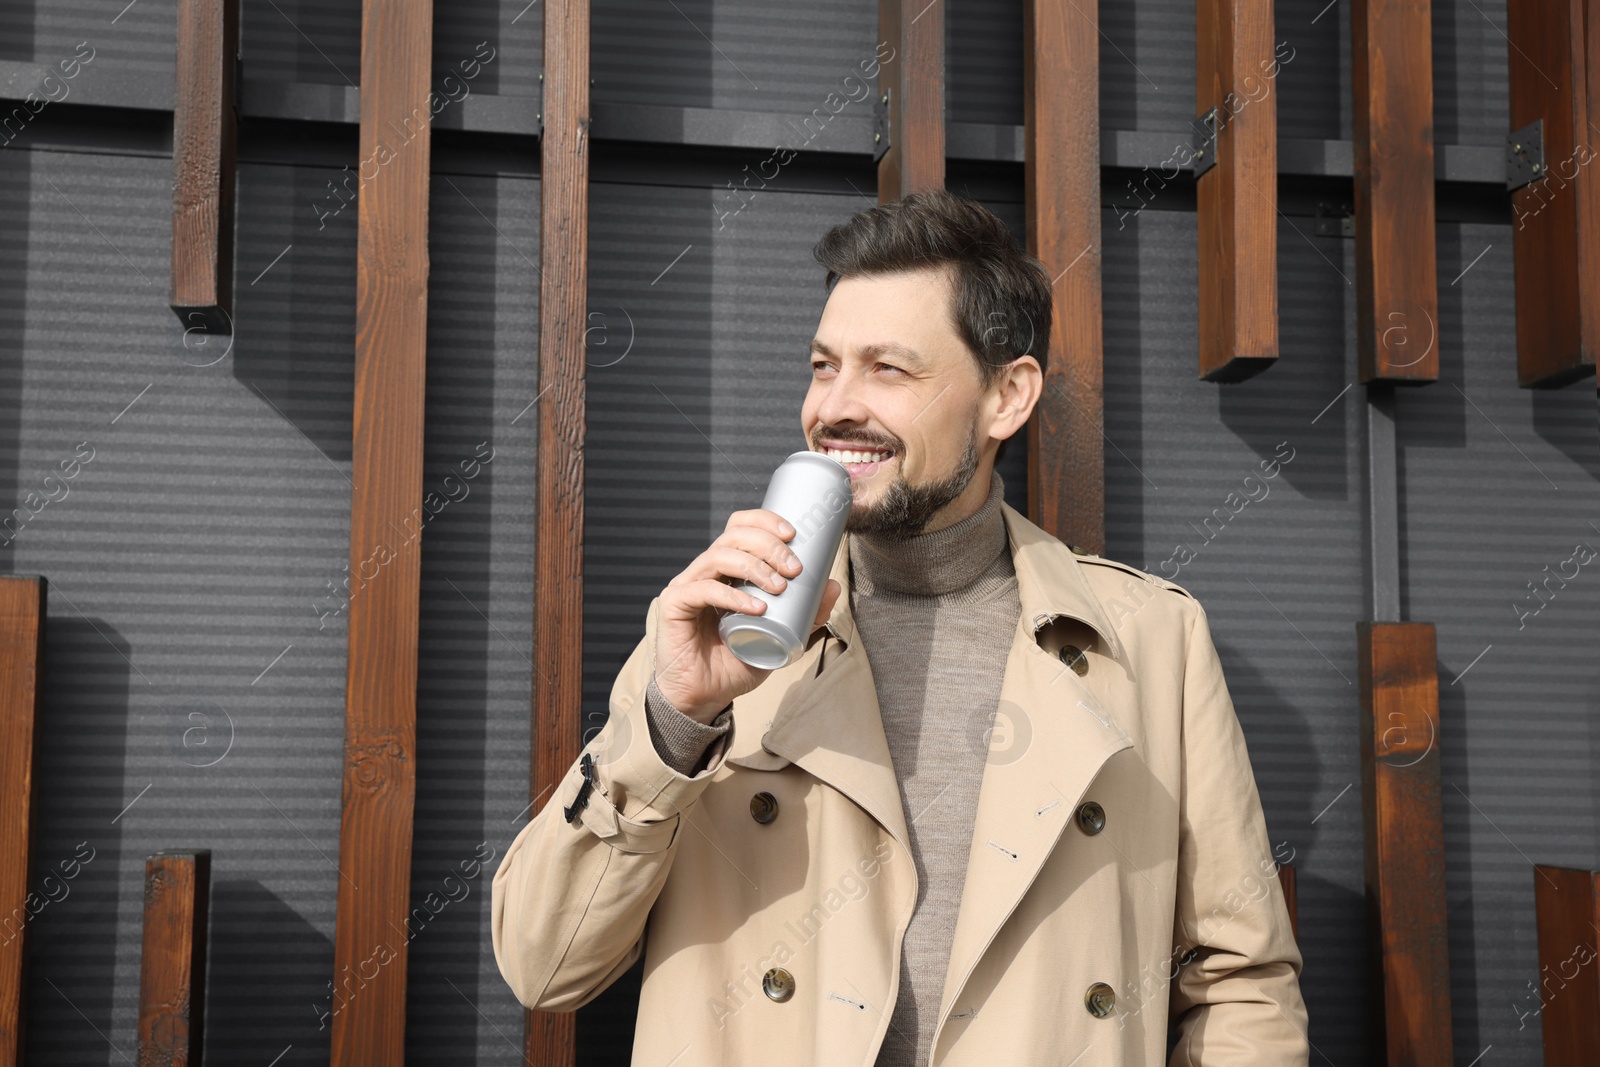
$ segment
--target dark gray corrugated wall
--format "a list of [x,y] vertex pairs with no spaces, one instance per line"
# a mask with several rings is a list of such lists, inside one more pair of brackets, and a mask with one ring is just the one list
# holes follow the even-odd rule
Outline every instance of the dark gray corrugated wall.
[[[204,843],[216,852],[208,1039],[211,1063],[325,1063],[338,840],[344,644],[354,280],[354,210],[316,217],[354,144],[318,135],[240,167],[237,342],[196,344],[165,307],[171,164],[157,138],[131,150],[103,124],[45,150],[0,152],[0,482],[17,506],[64,457],[92,454],[66,496],[28,519],[0,565],[51,579],[37,864],[42,873],[84,846],[96,857],[34,921],[30,1059],[37,1064],[115,1064],[132,1055],[142,862],[155,848]],[[1103,220],[1108,555],[1159,573],[1180,542],[1198,551],[1175,577],[1205,603],[1252,754],[1273,841],[1298,867],[1315,1062],[1367,1063],[1354,625],[1364,614],[1352,242],[1315,236],[1306,209],[1286,200],[1279,231],[1282,360],[1261,378],[1224,388],[1196,381],[1193,201],[1176,185],[1139,213],[1108,209]],[[1458,1063],[1539,1063],[1531,861],[1597,867],[1600,584],[1585,570],[1518,626],[1527,583],[1600,535],[1596,409],[1587,384],[1545,393],[1515,389],[1510,224],[1443,218],[1439,230],[1441,381],[1399,397],[1404,575],[1407,616],[1438,624],[1453,1003]],[[874,194],[865,157],[796,165],[731,217],[728,190],[765,151],[684,153],[607,142],[597,127],[589,328],[584,729],[600,728],[614,671],[641,634],[644,607],[796,446],[807,342],[823,297],[809,245]],[[432,198],[426,487],[439,510],[424,536],[414,899],[420,905],[482,847],[500,851],[526,820],[534,502],[538,192],[532,143],[475,154],[440,136]],[[807,114],[874,50],[875,5],[828,2],[780,9],[754,0],[603,1],[594,7],[595,103]],[[519,1063],[522,1013],[499,978],[488,944],[486,871],[412,938],[408,1047],[413,1063]],[[1109,130],[1180,131],[1193,109],[1193,6],[1175,0],[1101,3],[1102,122]],[[0,60],[49,63],[91,40],[95,76],[170,91],[173,3],[17,0],[0,9]],[[1504,2],[1434,4],[1436,142],[1494,146],[1507,123]],[[347,87],[359,80],[359,4],[244,0],[243,35],[247,86]],[[1283,137],[1350,136],[1348,7],[1279,0],[1276,35],[1295,50],[1275,85]],[[1020,14],[1009,4],[950,0],[948,106],[952,123],[1021,123]],[[472,91],[526,100],[537,88],[540,8],[520,1],[436,4],[436,77],[486,39],[498,49]],[[581,1063],[627,1063],[638,969],[579,1015]],[[955,165],[951,185],[981,196],[1022,234],[1021,168]],[[1294,452],[1269,489],[1208,540],[1202,522],[1281,441]],[[1010,502],[1025,506],[1024,449],[1012,447],[1003,466]]]

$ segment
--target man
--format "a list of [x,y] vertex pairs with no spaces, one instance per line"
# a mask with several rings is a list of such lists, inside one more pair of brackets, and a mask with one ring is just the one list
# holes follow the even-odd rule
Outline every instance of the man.
[[1051,321],[1049,279],[992,214],[971,201],[932,191],[864,212],[830,231],[816,247],[830,291],[810,351],[812,379],[800,416],[806,445],[847,463],[853,508],[804,656],[770,673],[744,665],[716,637],[720,613],[764,608],[730,583],[743,579],[778,593],[799,570],[786,545],[795,530],[769,510],[744,511],[651,602],[645,633],[612,688],[609,721],[510,847],[493,881],[493,943],[502,973],[525,1006],[561,1012],[587,1004],[644,954],[634,1066],[1144,1065],[1165,1061],[1174,1022],[1173,1065],[1305,1065],[1308,1053],[1300,967],[1247,754],[1201,605],[1177,585],[1107,559],[1076,554],[1005,504],[993,461],[1039,400]]

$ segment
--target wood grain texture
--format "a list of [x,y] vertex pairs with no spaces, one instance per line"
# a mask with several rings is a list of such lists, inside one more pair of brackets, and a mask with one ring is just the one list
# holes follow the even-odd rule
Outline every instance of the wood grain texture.
[[332,1063],[339,1067],[403,1064],[407,973],[405,923],[409,900],[415,785],[416,696],[427,320],[432,0],[364,0],[362,27],[360,155],[364,184],[359,192],[350,573],[371,578],[349,605],[345,756],[332,1007]]
[[1428,622],[1362,622],[1357,624],[1361,695],[1360,728],[1366,884],[1373,1033],[1373,1063],[1379,1067],[1449,1067],[1453,1063],[1442,814],[1439,767],[1439,716],[1435,626]]
[[1538,997],[1525,996],[1518,1011],[1539,1012],[1542,1026],[1545,1067],[1592,1067],[1600,1062],[1600,931],[1600,873],[1539,865],[1534,870],[1539,962]]
[[154,1067],[198,1067],[203,1061],[203,1030],[210,857],[208,850],[158,852],[148,858],[145,873],[140,995],[137,1028],[137,1063]]
[[1098,5],[1096,0],[1026,0],[1024,7],[1024,90],[1026,221],[1028,246],[1053,280],[1053,325],[1048,353],[1044,354],[1044,389],[1028,425],[1029,519],[1064,542],[1096,554],[1105,548],[1104,498],[1103,367]]
[[1352,0],[1351,65],[1356,243],[1357,339],[1361,382],[1423,383],[1437,380],[1439,361],[1432,92],[1431,11],[1429,0]]
[[1291,865],[1278,865],[1277,871],[1280,884],[1284,897],[1293,932],[1298,942],[1298,921],[1297,882],[1295,868]]
[[1591,135],[1592,108],[1600,108],[1600,99],[1592,99],[1600,88],[1600,28],[1586,24],[1585,10],[1594,0],[1551,0],[1541,3],[1512,3],[1507,8],[1510,129],[1517,130],[1543,119],[1545,176],[1512,192],[1518,385],[1551,387],[1593,376],[1600,325],[1600,182],[1593,176],[1600,140]]
[[177,0],[176,73],[173,112],[173,196],[170,305],[185,327],[211,333],[232,333],[234,199],[236,166],[235,57],[238,51],[238,0]]
[[[530,788],[534,816],[552,799],[556,785],[582,749],[584,490],[584,444],[586,429],[585,337],[588,282],[587,257],[590,130],[589,70],[590,16],[587,0],[544,0],[544,133],[541,145],[537,497],[534,627],[533,743]],[[570,1067],[575,1062],[576,1013],[527,1012],[524,1055],[534,1067]]]
[[1278,354],[1276,113],[1273,0],[1197,0],[1197,113],[1217,109],[1216,161],[1197,181],[1199,378],[1230,383],[1248,378],[1270,367]]
[[944,100],[945,61],[944,4],[922,0],[879,0],[879,37],[894,53],[885,53],[879,69],[879,93],[888,92],[891,146],[878,163],[878,203],[888,203],[916,190],[943,188],[945,171],[945,133]]
[[0,575],[0,1067],[19,1067],[24,1047],[24,991],[27,975],[28,927],[32,912],[43,906],[42,899],[29,900],[32,846],[32,821],[37,799],[37,782],[33,772],[37,761],[39,730],[40,686],[42,677],[48,583],[42,576]]

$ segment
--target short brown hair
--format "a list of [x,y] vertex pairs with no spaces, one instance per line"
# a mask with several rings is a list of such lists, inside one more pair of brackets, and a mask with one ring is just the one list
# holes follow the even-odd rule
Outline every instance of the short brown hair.
[[856,213],[849,221],[832,227],[816,244],[813,255],[826,269],[825,288],[830,290],[840,277],[880,275],[947,265],[952,268],[954,325],[976,359],[985,389],[1019,356],[1030,353],[1044,366],[1050,338],[1052,307],[1050,279],[1041,263],[1017,245],[1004,222],[980,203],[939,189],[912,193],[899,200]]

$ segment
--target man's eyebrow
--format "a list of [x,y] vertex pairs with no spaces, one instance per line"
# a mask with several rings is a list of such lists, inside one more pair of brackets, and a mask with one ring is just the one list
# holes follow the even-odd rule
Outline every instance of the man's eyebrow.
[[[927,367],[927,362],[916,350],[894,342],[883,342],[866,345],[858,350],[864,358],[878,358],[886,355],[902,358],[920,367]],[[839,358],[821,339],[812,339],[809,348],[810,352],[833,358]]]

